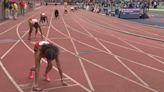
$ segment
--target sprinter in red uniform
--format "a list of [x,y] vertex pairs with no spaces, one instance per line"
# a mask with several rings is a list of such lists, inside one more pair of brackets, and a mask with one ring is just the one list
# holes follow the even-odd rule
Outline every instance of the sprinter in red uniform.
[[33,90],[36,91],[42,90],[42,89],[38,87],[39,69],[40,71],[41,58],[45,58],[47,61],[47,65],[44,76],[45,78],[45,80],[50,81],[50,79],[48,75],[48,74],[52,68],[53,64],[52,66],[52,61],[55,60],[57,65],[57,69],[58,68],[61,79],[62,85],[66,85],[63,80],[63,75],[59,59],[59,51],[58,47],[57,47],[54,45],[46,41],[39,41],[41,42],[36,42],[34,46],[35,62],[35,67],[33,67],[30,69],[29,76],[27,76],[31,79],[33,79],[34,76],[33,76],[35,73],[34,84]]

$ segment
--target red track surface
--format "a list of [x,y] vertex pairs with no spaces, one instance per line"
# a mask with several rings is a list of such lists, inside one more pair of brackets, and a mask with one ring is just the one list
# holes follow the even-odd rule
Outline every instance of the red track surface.
[[[27,41],[28,24],[27,21],[29,17],[39,18],[40,13],[46,10],[46,13],[49,18],[50,24],[49,26],[42,26],[43,31],[45,39],[57,45],[60,49],[60,57],[65,78],[66,83],[67,82],[68,86],[62,86],[60,82],[60,78],[54,63],[54,69],[50,72],[51,82],[47,82],[43,80],[43,75],[46,65],[43,60],[41,71],[39,83],[42,88],[44,88],[44,92],[164,92],[163,83],[164,85],[164,55],[164,43],[162,42],[164,39],[164,34],[163,29],[154,27],[146,26],[140,24],[114,18],[110,17],[106,17],[89,12],[81,10],[67,14],[63,14],[63,7],[59,6],[49,6],[45,7],[42,7],[35,10],[26,14],[25,16],[21,16],[15,21],[10,20],[0,24],[1,31],[0,32],[0,76],[1,74],[0,81],[0,92],[31,92],[31,89],[33,81],[28,79],[27,76],[30,67],[34,65],[33,50],[33,45],[32,43],[37,40]],[[60,11],[60,17],[58,20],[53,18],[52,12],[54,8],[58,8]],[[40,40],[40,35],[38,35],[38,40]]]

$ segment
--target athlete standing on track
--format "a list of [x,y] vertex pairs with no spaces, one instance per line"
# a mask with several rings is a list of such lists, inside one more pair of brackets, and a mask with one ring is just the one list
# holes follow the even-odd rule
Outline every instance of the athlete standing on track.
[[39,26],[39,21],[36,19],[32,19],[31,17],[28,21],[30,29],[29,31],[28,40],[31,40],[31,34],[33,30],[34,27],[35,29],[35,39],[38,31],[38,27],[41,34],[41,38],[43,39],[43,35],[42,32],[40,24]]
[[43,90],[42,89],[38,87],[39,69],[40,71],[41,58],[45,58],[47,61],[47,65],[44,77],[45,77],[45,80],[50,81],[50,79],[48,75],[48,74],[52,68],[53,64],[52,66],[52,62],[55,58],[57,66],[57,68],[58,68],[61,79],[62,85],[66,86],[66,85],[63,80],[63,75],[59,59],[59,51],[58,47],[57,47],[54,45],[46,41],[39,41],[41,42],[36,42],[34,46],[35,56],[35,67],[33,67],[30,69],[29,76],[27,76],[31,79],[33,79],[33,71],[35,71],[35,77],[33,89],[35,91]]

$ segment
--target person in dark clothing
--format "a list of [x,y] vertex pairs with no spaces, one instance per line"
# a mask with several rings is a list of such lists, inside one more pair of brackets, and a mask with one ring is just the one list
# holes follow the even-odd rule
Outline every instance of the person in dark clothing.
[[56,8],[54,12],[55,18],[59,18],[59,12]]

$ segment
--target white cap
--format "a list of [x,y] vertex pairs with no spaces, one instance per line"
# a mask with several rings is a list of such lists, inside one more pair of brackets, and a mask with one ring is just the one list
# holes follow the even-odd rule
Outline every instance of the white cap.
[[42,13],[42,15],[45,15],[45,13]]
[[38,22],[38,20],[36,19],[32,19],[32,22]]
[[38,45],[48,44],[50,43],[46,41],[42,41],[38,43],[40,44]]

